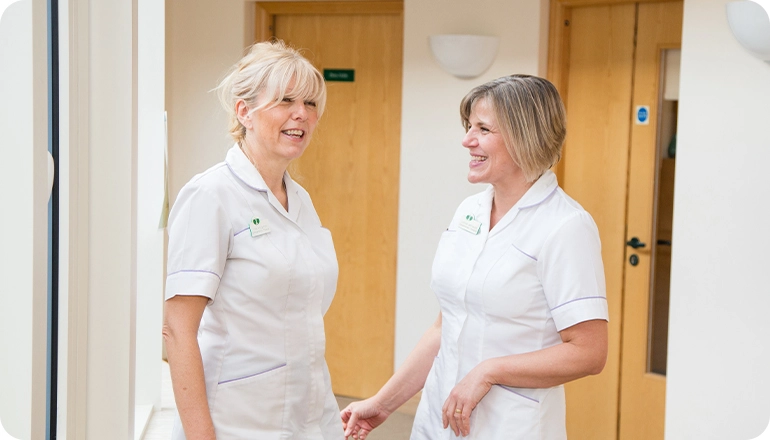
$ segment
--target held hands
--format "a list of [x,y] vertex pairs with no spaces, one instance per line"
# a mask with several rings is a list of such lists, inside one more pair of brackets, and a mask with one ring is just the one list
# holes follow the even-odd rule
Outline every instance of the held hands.
[[359,440],[365,440],[369,433],[386,420],[390,413],[372,397],[363,401],[353,402],[340,412],[343,424],[345,439],[351,438]]
[[453,388],[443,406],[442,411],[443,428],[450,427],[456,436],[467,436],[470,432],[470,417],[472,412],[481,400],[489,391],[492,385],[485,377],[483,363],[477,366],[473,369]]

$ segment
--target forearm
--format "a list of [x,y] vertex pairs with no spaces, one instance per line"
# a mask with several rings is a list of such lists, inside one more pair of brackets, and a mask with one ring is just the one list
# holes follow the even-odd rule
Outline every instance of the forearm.
[[216,438],[207,400],[202,360],[200,350],[195,335],[171,336],[166,334],[166,346],[175,400],[187,440],[215,440]]
[[586,376],[600,373],[606,361],[607,349],[606,321],[588,321],[575,326],[577,331],[572,331],[561,344],[533,352],[488,359],[479,365],[480,373],[488,383],[525,388],[546,388],[560,385]]
[[436,322],[425,333],[403,364],[381,389],[374,398],[390,413],[394,411],[422,389],[439,350],[441,338],[441,320],[440,315]]

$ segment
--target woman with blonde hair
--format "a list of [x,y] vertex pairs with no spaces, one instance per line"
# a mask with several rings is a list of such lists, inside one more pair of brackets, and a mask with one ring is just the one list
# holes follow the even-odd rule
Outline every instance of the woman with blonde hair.
[[325,359],[324,317],[336,290],[338,266],[330,232],[322,226],[307,192],[288,175],[287,165],[302,155],[324,110],[326,91],[322,76],[303,56],[279,41],[255,44],[218,86],[220,98],[230,118],[230,132],[235,141],[224,161],[196,176],[182,188],[170,214],[164,333],[178,415],[172,438],[176,440],[219,439],[296,439],[341,440],[342,429]]
[[440,240],[433,265],[431,286],[437,296],[441,310],[439,316],[398,371],[373,398],[351,404],[341,412],[346,436],[363,439],[404,402],[423,389],[412,432],[411,440],[440,440],[457,438],[511,440],[566,440],[564,383],[602,371],[607,355],[607,307],[599,235],[592,217],[560,188],[550,168],[558,161],[566,132],[565,110],[555,87],[545,79],[524,75],[510,75],[474,88],[462,101],[459,112],[466,132],[462,144],[470,154],[468,181],[489,184],[485,191],[463,200]]

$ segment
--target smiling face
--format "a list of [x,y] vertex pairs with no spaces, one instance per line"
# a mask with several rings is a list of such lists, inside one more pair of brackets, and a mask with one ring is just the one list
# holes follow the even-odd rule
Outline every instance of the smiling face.
[[265,161],[287,163],[292,160],[300,157],[309,144],[319,118],[316,102],[293,97],[288,89],[286,95],[278,104],[266,102],[266,98],[258,101],[255,106],[256,110],[249,109],[243,101],[239,101],[237,108],[241,122],[246,128],[246,146],[249,150],[249,155],[259,162]]
[[517,166],[506,147],[504,139],[498,125],[494,110],[487,99],[479,99],[473,105],[468,120],[467,132],[462,142],[463,146],[468,149],[471,156],[469,166],[468,181],[472,183],[489,183],[497,187],[504,187],[514,184],[521,179],[521,169]]

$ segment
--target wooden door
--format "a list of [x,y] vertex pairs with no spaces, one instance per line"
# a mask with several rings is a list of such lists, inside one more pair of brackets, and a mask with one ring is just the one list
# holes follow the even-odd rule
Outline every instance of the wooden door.
[[[630,3],[618,1],[590,2],[553,0],[551,11],[551,41],[549,75],[564,97],[567,109],[568,132],[562,161],[557,172],[562,186],[592,214],[600,231],[610,317],[610,349],[607,365],[601,375],[567,384],[567,423],[570,440],[619,439],[663,439],[665,377],[648,372],[648,348],[651,265],[649,249],[631,249],[625,244],[633,235],[650,244],[655,201],[658,91],[661,49],[679,46],[682,17],[682,3]],[[635,125],[632,121],[636,105],[647,105],[652,110],[649,125]],[[631,266],[629,249],[637,252],[638,264]],[[598,5],[580,6],[587,3],[606,3]]]
[[615,439],[617,434],[618,395],[620,359],[624,245],[626,214],[626,193],[631,101],[634,45],[635,4],[575,8],[570,19],[570,42],[567,108],[568,124],[561,183],[567,192],[578,201],[594,217],[600,232],[610,318],[610,347],[607,365],[601,375],[583,379],[567,385],[567,409],[568,431],[571,440]]
[[[636,238],[646,245],[640,248],[626,247],[624,291],[624,301],[620,401],[620,440],[647,440],[664,439],[665,394],[666,376],[653,371],[650,364],[653,332],[651,327],[653,303],[653,253],[657,246],[654,227],[656,223],[656,178],[667,171],[660,166],[659,142],[663,141],[659,133],[660,111],[662,107],[661,73],[664,50],[681,46],[683,10],[682,2],[642,4],[638,8],[638,17],[632,112],[640,106],[650,106],[649,124],[633,124],[631,130],[631,143],[629,163],[628,204],[626,242]],[[639,261],[634,265],[631,260],[635,254]]]
[[335,394],[361,398],[373,395],[394,372],[396,258],[399,175],[403,18],[401,2],[288,2],[284,3],[257,3],[268,16],[274,36],[303,51],[306,57],[322,72],[326,69],[353,69],[353,82],[327,81],[328,95],[327,106],[308,149],[292,166],[291,173],[309,192],[323,224],[331,230],[340,267],[339,283],[334,301],[325,318],[327,343],[326,355]]

